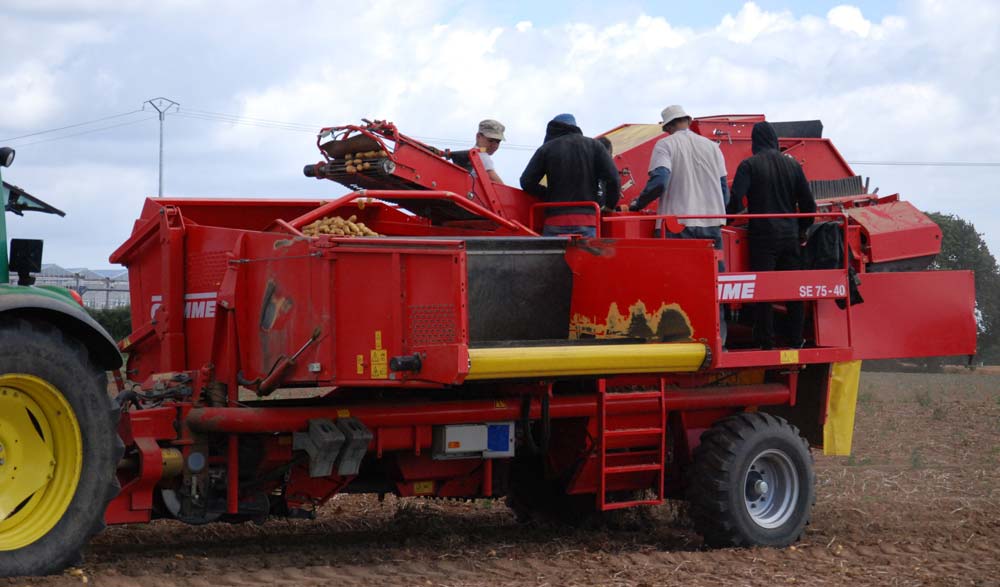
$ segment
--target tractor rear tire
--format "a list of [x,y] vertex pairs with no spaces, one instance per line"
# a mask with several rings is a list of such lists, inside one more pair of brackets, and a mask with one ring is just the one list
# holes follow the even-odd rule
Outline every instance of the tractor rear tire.
[[103,530],[106,505],[120,491],[115,471],[123,449],[117,430],[118,412],[111,409],[106,373],[92,363],[82,343],[65,335],[48,323],[19,319],[0,324],[0,444],[3,448],[0,461],[0,577],[52,574],[81,562],[81,550],[93,535]]
[[811,508],[815,501],[815,479],[812,456],[807,443],[800,435],[798,429],[783,419],[766,413],[741,413],[720,421],[702,435],[700,445],[696,448],[689,492],[692,519],[696,530],[702,535],[707,546],[716,547],[787,546],[800,539],[809,520]]

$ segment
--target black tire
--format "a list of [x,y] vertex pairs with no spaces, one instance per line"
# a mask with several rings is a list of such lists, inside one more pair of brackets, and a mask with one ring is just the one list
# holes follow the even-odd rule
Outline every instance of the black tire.
[[123,451],[123,445],[117,433],[118,411],[112,409],[107,387],[107,374],[91,363],[86,350],[80,342],[66,336],[50,324],[35,321],[13,320],[0,325],[0,374],[27,374],[40,378],[56,388],[72,408],[79,427],[82,444],[82,461],[79,480],[68,507],[62,516],[48,532],[33,542],[16,550],[0,551],[0,577],[52,574],[82,562],[81,551],[92,536],[104,529],[104,514],[107,504],[120,491],[115,470]]
[[689,494],[692,522],[708,547],[748,547],[753,546],[784,547],[800,539],[808,522],[815,499],[815,479],[812,456],[807,443],[800,435],[798,429],[783,419],[766,413],[741,413],[720,421],[701,436],[701,443],[695,451]]

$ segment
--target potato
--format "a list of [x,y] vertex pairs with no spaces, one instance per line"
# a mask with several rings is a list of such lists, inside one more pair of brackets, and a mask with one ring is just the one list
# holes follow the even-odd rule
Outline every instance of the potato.
[[355,166],[351,165],[347,165],[345,170],[349,173],[356,173],[357,170]]

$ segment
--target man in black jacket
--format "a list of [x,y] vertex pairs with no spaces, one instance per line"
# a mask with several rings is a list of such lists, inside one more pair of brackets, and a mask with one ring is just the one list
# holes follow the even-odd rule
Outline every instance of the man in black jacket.
[[[602,207],[615,208],[620,197],[620,183],[618,171],[607,149],[593,138],[585,137],[571,114],[560,114],[548,123],[544,144],[537,149],[520,177],[520,183],[523,190],[546,202],[568,202],[593,201]],[[543,236],[568,235],[595,236],[598,218],[591,207],[557,207],[547,209]],[[599,185],[603,185],[603,199],[599,193]],[[546,186],[541,183],[543,176],[546,180]]]
[[[816,211],[816,204],[801,166],[796,160],[781,153],[776,133],[768,121],[754,124],[751,135],[753,156],[741,162],[734,177],[729,213],[742,213],[745,198],[749,214],[812,213]],[[802,268],[800,241],[804,232],[813,222],[813,218],[752,218],[748,225],[750,268],[755,271],[797,270]],[[757,303],[755,311],[754,338],[756,344],[765,349],[774,348],[773,308],[771,303]],[[802,346],[803,307],[801,302],[787,302],[788,318],[788,344],[796,348]]]

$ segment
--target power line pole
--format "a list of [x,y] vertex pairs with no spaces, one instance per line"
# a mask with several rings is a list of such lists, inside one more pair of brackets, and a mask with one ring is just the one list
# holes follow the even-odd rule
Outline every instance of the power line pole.
[[165,115],[172,108],[179,111],[179,103],[162,97],[159,97],[145,101],[142,108],[145,109],[145,104],[149,104],[152,108],[158,112],[159,118],[159,182],[158,197],[163,197],[163,127]]

